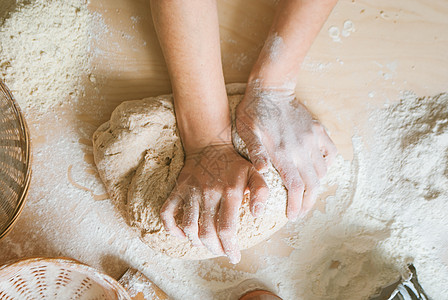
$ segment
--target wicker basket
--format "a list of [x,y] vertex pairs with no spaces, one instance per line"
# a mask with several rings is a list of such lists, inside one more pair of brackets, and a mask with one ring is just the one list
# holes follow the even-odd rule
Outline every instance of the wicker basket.
[[131,299],[124,288],[115,280],[109,276],[101,273],[93,268],[70,259],[64,258],[33,258],[20,261],[12,264],[6,265],[0,268],[0,300],[20,300],[43,299],[54,299],[63,300],[67,299],[80,300],[114,300]]
[[25,121],[16,102],[11,93],[0,79],[0,239],[8,233],[17,219],[23,208],[28,191],[31,176],[30,149],[29,132]]

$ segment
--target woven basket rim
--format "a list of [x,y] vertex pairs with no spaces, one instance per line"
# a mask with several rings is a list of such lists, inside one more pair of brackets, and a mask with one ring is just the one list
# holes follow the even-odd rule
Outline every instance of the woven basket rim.
[[[30,267],[34,265],[41,265],[43,264],[59,266],[63,266],[68,269],[81,273],[88,276],[104,288],[111,289],[116,292],[117,296],[122,297],[122,299],[131,300],[131,299],[125,288],[116,280],[110,276],[88,265],[71,258],[65,257],[33,257],[29,258],[26,258],[4,264],[5,265],[0,266],[0,281],[8,278],[1,278],[10,276],[10,271],[19,268]],[[105,281],[110,286],[107,286],[101,283]]]
[[18,120],[20,125],[20,129],[23,133],[26,142],[25,153],[25,159],[26,169],[24,181],[24,186],[18,198],[18,204],[14,213],[14,215],[9,222],[2,232],[0,232],[0,239],[4,238],[11,230],[15,224],[24,207],[28,193],[31,180],[31,160],[32,160],[30,135],[28,126],[21,110],[17,102],[11,92],[1,79],[0,81],[0,90],[8,97],[11,102],[11,107],[18,117]]

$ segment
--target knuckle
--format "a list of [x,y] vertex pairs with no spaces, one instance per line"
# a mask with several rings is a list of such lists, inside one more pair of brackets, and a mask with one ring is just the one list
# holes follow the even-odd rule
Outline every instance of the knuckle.
[[203,199],[208,199],[217,198],[215,197],[219,194],[220,184],[214,184],[210,182],[204,182],[200,192],[200,198]]
[[225,195],[228,199],[232,199],[238,196],[238,186],[237,188],[236,184],[233,184],[229,186],[225,189]]

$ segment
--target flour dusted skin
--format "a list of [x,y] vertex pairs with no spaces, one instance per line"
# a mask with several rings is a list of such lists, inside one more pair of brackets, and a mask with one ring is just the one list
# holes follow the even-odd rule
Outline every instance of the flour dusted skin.
[[[161,208],[174,186],[178,175],[183,166],[184,154],[175,119],[172,95],[165,95],[141,100],[124,102],[115,109],[110,120],[98,128],[93,137],[95,163],[108,192],[118,207],[127,211],[128,223],[141,233],[141,238],[148,246],[169,256],[195,260],[216,257],[204,247],[195,247],[186,239],[182,240],[172,236],[164,230],[159,214]],[[268,238],[287,223],[286,212],[286,190],[277,171],[271,166],[263,175],[270,190],[270,194],[264,215],[255,219],[250,213],[248,199],[250,195],[245,195],[240,210],[239,223],[237,235],[241,249],[247,249]],[[229,96],[229,106],[232,118],[232,136],[234,146],[241,155],[247,158],[247,152],[244,143],[236,133],[235,122],[235,108],[242,99],[245,85],[234,84],[226,86]]]

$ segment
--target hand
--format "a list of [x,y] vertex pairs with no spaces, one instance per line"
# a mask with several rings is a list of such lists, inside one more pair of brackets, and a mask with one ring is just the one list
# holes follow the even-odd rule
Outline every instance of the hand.
[[[240,207],[246,190],[250,191],[250,205],[252,213],[256,215],[263,206],[270,192],[263,178],[255,169],[252,164],[240,156],[234,149],[232,143],[222,145],[212,145],[186,155],[185,164],[179,175],[177,183],[175,187],[161,209],[161,218],[166,229],[170,233],[181,238],[187,237],[196,247],[202,244],[215,255],[227,255],[232,263],[238,263],[241,257],[236,236]],[[181,224],[176,223],[176,216],[183,207],[183,215]]]
[[318,121],[313,120],[308,110],[295,97],[294,88],[263,88],[255,82],[248,85],[244,98],[237,108],[236,124],[239,135],[246,144],[250,159],[257,170],[262,171],[266,169],[270,160],[279,173],[288,192],[288,199],[286,212],[288,219],[294,220],[299,216],[303,217],[310,211],[316,200],[319,179],[325,176],[328,167],[331,163],[337,152],[336,148],[323,127]]

